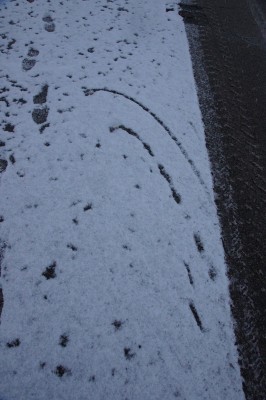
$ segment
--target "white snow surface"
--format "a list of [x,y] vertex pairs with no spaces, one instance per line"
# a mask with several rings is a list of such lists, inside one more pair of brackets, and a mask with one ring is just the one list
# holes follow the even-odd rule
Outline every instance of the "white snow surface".
[[[115,0],[9,1],[0,2],[1,56],[1,107],[0,158],[8,162],[7,169],[0,174],[0,228],[2,255],[1,282],[4,298],[0,330],[0,400],[92,399],[165,400],[244,399],[237,357],[226,270],[204,133],[184,26],[176,5],[160,0]],[[32,117],[33,109],[48,111],[46,125],[35,123]],[[42,104],[34,104],[33,98],[41,92],[44,85],[48,85],[47,97]]]

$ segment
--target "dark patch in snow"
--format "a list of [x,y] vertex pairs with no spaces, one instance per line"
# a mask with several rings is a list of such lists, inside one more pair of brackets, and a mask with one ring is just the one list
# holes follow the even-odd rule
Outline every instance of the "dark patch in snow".
[[121,12],[129,12],[129,10],[123,7],[118,7],[118,9],[117,10]]
[[4,127],[3,130],[7,132],[13,133],[15,128],[16,127],[12,124],[11,123],[7,123]]
[[96,378],[95,375],[91,375],[89,378],[89,382],[95,382]]
[[23,105],[27,103],[27,101],[25,99],[21,98],[17,99],[13,99],[13,103],[14,102],[17,104],[22,104]]
[[199,234],[197,233],[193,235],[195,236],[194,237],[195,243],[197,247],[199,253],[205,252],[204,251],[204,247],[201,239]]
[[25,174],[24,170],[19,170],[18,172],[17,170],[17,175],[21,178],[22,178],[26,175]]
[[5,98],[4,96],[0,98],[0,101],[5,103],[7,108],[8,107],[10,106],[10,105],[7,99],[6,100],[6,96]]
[[54,279],[56,276],[55,270],[56,266],[56,262],[54,262],[49,266],[48,266],[42,274],[47,280],[52,279]]
[[71,249],[73,252],[76,252],[78,249],[76,246],[70,243],[68,245],[67,243],[67,248]]
[[91,210],[92,208],[92,203],[88,203],[83,209],[85,211]]
[[10,162],[13,164],[15,164],[16,161],[14,156],[12,153],[9,157]]
[[61,334],[59,341],[59,345],[62,347],[66,347],[69,341],[69,339],[67,335],[63,334],[62,336]]
[[65,375],[71,375],[71,370],[67,368],[62,365],[58,365],[54,371],[54,372],[57,376],[61,378]]
[[120,320],[114,320],[112,323],[112,324],[115,328],[116,331],[121,329],[123,324],[124,323]]
[[211,266],[209,269],[208,273],[211,280],[214,281],[215,281],[217,276],[217,272],[215,268],[213,267],[215,266]]
[[71,207],[78,205],[80,202],[81,204],[81,200],[75,200],[77,201],[73,201],[70,206]]
[[13,44],[17,43],[16,42],[15,38],[14,40],[13,38],[8,44],[7,49],[10,50],[12,49]]
[[67,112],[72,112],[72,110],[76,107],[72,106],[71,107],[64,109],[59,109],[56,111],[60,114]]
[[135,355],[135,353],[132,353],[131,349],[129,348],[124,348],[124,355],[127,360],[131,360]]
[[19,338],[16,338],[18,339],[14,339],[13,341],[7,343],[6,345],[9,349],[10,348],[18,347],[20,344],[21,343]]
[[42,125],[39,130],[40,133],[42,134],[46,128],[48,128],[50,125],[50,123],[45,123],[47,124]]

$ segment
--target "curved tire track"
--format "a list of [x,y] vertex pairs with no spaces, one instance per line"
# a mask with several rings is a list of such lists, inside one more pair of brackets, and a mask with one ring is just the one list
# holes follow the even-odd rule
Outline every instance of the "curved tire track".
[[[165,170],[164,166],[162,164],[158,164],[157,166],[160,173],[167,182],[169,186],[172,193],[173,200],[178,204],[182,203],[181,202],[181,197],[176,191],[172,182],[172,178],[170,176]],[[143,142],[139,135],[134,131],[130,128],[124,126],[124,125],[120,125],[116,127],[111,127],[109,128],[110,132],[113,132],[120,129],[126,132],[130,135],[138,139],[142,144],[145,149],[149,154],[152,157],[154,157],[154,154],[149,145],[145,142]]]
[[152,117],[164,130],[171,138],[177,146],[186,160],[189,164],[194,174],[197,178],[201,186],[203,187],[208,198],[210,201],[210,195],[209,190],[202,177],[199,171],[191,158],[182,144],[172,132],[168,126],[152,111],[147,107],[137,100],[130,96],[118,91],[106,88],[88,88],[82,87],[85,96],[90,96],[98,92],[104,92],[120,96],[134,103],[140,107]]

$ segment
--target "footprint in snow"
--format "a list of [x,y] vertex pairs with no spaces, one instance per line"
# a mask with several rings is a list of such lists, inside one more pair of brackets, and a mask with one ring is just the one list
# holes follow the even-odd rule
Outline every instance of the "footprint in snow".
[[27,56],[30,57],[35,57],[39,55],[39,51],[36,49],[31,47],[28,51]]
[[46,15],[41,19],[46,23],[44,25],[44,29],[48,32],[54,32],[55,30],[55,22],[54,24],[53,19],[50,15]]
[[[24,58],[22,62],[22,68],[24,71],[28,71],[32,69],[35,65],[37,61],[33,58]],[[39,52],[38,50],[31,47],[28,51],[27,56],[28,57],[34,57],[38,56]]]
[[55,30],[55,25],[52,21],[51,23],[47,23],[44,25],[44,29],[48,32],[54,32]]
[[38,108],[34,109],[32,113],[32,117],[33,121],[37,124],[42,124],[46,122],[48,117],[49,110],[48,107],[45,106],[44,108]]
[[48,91],[49,86],[46,84],[44,85],[43,85],[41,90],[38,94],[33,97],[33,100],[34,104],[42,104],[46,103],[47,99]]
[[36,64],[36,60],[35,59],[31,59],[25,58],[24,60],[23,58],[22,64],[22,68],[24,71],[28,71],[32,69],[35,65]]
[[0,173],[4,172],[6,170],[8,163],[6,160],[2,159],[0,159]]

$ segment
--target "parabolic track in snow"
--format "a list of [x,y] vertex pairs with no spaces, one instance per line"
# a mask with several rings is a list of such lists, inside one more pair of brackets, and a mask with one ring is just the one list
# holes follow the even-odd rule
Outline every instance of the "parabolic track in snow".
[[175,6],[159,0],[42,1],[1,1],[1,137],[0,189],[1,193],[1,282],[4,298],[0,330],[0,400],[34,399],[39,400],[137,399],[148,400],[244,399],[235,345],[224,257],[212,188],[212,181],[184,26]]

